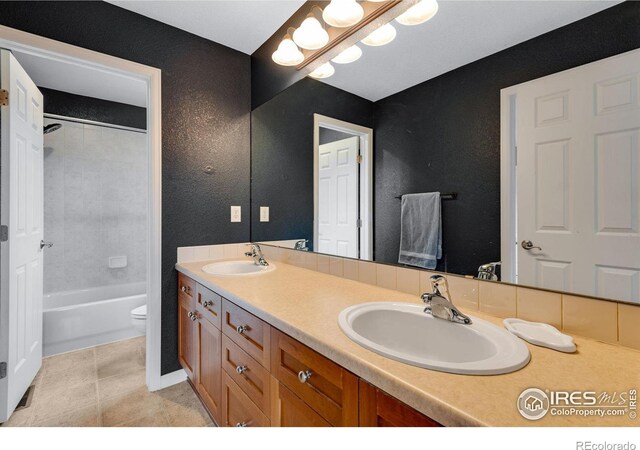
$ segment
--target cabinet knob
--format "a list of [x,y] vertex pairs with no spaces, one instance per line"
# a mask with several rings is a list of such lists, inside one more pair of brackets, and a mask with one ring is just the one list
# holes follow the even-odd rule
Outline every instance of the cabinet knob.
[[301,383],[305,384],[312,375],[312,372],[307,370],[308,371],[300,371],[298,374],[298,379]]
[[240,365],[236,367],[236,371],[238,374],[242,374],[247,371],[247,367],[245,366],[240,366]]
[[213,302],[211,301],[205,300],[202,304],[205,308],[211,305],[213,305]]
[[191,312],[191,310],[188,314],[188,316],[192,321],[196,321],[197,319],[197,313],[195,312]]
[[244,422],[240,422],[236,423],[235,427],[247,427],[247,424]]
[[182,286],[181,289],[182,292],[187,292],[186,286]]
[[244,325],[236,327],[236,330],[238,334],[242,334],[246,332],[248,330],[248,326]]

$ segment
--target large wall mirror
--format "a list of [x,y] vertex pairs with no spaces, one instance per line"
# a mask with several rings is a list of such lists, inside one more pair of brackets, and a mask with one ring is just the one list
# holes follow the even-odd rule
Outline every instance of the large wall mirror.
[[[403,58],[404,67],[394,64],[394,54],[416,48],[416,38],[428,42],[423,30],[399,29],[396,41],[380,49],[366,48],[360,61],[336,68],[336,75],[322,80],[303,78],[252,111],[252,242],[273,242],[303,250],[416,267],[640,304],[640,52],[611,41],[598,49],[583,41],[585,29],[607,26],[613,15],[606,11],[529,39],[479,59],[445,69],[446,64],[434,63],[443,69],[436,75],[426,68],[423,58]],[[446,14],[465,14],[455,2],[443,2],[433,27]],[[464,61],[446,52],[465,52],[454,43],[434,56]],[[638,19],[635,30],[626,22],[620,33],[637,37]],[[269,221],[261,220],[260,207],[269,207]]]

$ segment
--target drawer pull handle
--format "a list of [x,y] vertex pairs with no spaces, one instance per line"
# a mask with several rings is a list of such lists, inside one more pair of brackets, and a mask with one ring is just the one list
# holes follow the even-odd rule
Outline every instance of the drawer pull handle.
[[202,303],[203,307],[207,308],[208,306],[213,305],[213,302],[211,301],[206,300]]
[[245,366],[238,366],[236,367],[236,371],[238,374],[242,374],[247,371],[247,367]]
[[303,384],[307,382],[312,375],[312,372],[310,371],[300,371],[298,374],[298,380]]
[[235,427],[247,427],[247,424],[244,422],[240,422],[236,423]]
[[197,319],[197,314],[195,312],[191,312],[191,310],[188,314],[188,316],[192,321],[196,321]]
[[238,334],[242,334],[246,332],[248,330],[248,326],[244,325],[236,327],[236,330]]

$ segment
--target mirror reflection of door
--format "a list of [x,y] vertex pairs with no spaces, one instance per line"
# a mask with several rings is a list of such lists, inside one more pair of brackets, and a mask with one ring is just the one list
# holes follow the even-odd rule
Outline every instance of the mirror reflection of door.
[[372,129],[316,114],[314,121],[314,250],[320,253],[354,258],[369,259],[372,254],[372,202],[371,173]]
[[640,231],[639,226],[640,194],[638,183],[640,172],[639,144],[640,112],[638,105],[638,52],[630,52],[526,83],[518,87],[515,106],[516,110],[517,162],[516,168],[517,240],[517,281],[527,285],[630,301],[640,301]]

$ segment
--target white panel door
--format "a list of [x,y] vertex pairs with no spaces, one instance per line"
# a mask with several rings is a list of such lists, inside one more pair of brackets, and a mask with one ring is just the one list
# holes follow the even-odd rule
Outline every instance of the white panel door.
[[43,254],[40,245],[43,234],[43,96],[10,52],[3,49],[1,53],[0,82],[3,89],[9,91],[9,105],[1,107],[1,206],[0,215],[3,225],[8,225],[8,240],[1,245],[0,283],[0,361],[7,364],[6,377],[0,380],[0,423],[8,419],[40,368],[42,361]]
[[[517,183],[518,283],[597,296],[640,302],[640,228],[639,224],[640,196],[640,100],[640,51],[635,51],[529,82],[518,88],[516,104],[517,116]],[[531,241],[535,248],[527,250],[522,247],[522,241]]]
[[359,137],[353,137],[319,146],[318,163],[318,236],[316,252],[358,258],[358,213],[359,209],[358,176]]

